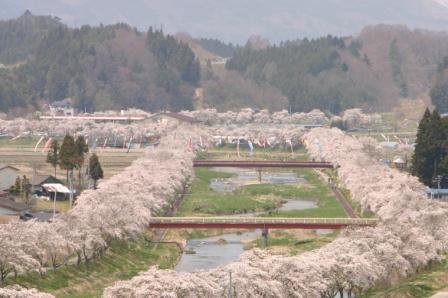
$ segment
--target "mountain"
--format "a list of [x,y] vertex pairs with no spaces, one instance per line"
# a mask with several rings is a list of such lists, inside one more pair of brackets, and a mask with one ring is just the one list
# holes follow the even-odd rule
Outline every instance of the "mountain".
[[251,35],[259,35],[267,38],[272,42],[306,37],[310,38],[323,36],[329,34],[340,36],[351,35],[360,31],[366,26],[379,23],[390,24],[402,24],[412,28],[422,28],[434,30],[446,30],[448,26],[448,4],[446,0],[315,0],[280,0],[276,1],[250,0],[243,1],[237,0],[218,1],[212,0],[192,0],[188,1],[172,0],[136,0],[130,1],[110,0],[0,0],[1,9],[0,18],[13,18],[19,16],[27,9],[39,15],[49,14],[59,16],[68,26],[79,26],[83,24],[113,24],[119,22],[125,22],[144,31],[150,26],[163,27],[164,31],[172,33],[188,32],[195,37],[217,38],[224,41],[243,45]]
[[233,57],[226,64],[227,69],[237,71],[244,77],[262,84],[268,84],[282,91],[289,101],[289,107],[295,111],[308,111],[314,108],[318,108],[336,113],[348,108],[359,107],[369,110],[386,111],[397,105],[399,98],[414,98],[427,95],[438,72],[438,67],[448,53],[448,33],[419,30],[411,30],[405,26],[391,25],[368,26],[355,37],[335,37],[329,36],[312,40],[304,39],[285,42],[279,45],[262,48],[253,48],[250,44],[237,50]]
[[84,25],[79,28],[71,28],[61,23],[58,18],[37,16],[27,12],[19,18],[0,22],[0,111],[9,111],[18,109],[35,110],[43,104],[71,97],[77,109],[90,111],[134,107],[152,111],[200,108],[216,108],[220,110],[233,110],[245,107],[260,109],[306,111],[316,108],[336,113],[348,108],[359,107],[371,111],[386,111],[396,106],[400,99],[425,97],[440,75],[440,66],[448,54],[448,33],[423,30],[412,30],[402,25],[379,25],[366,27],[354,36],[329,36],[313,39],[297,39],[273,45],[263,37],[253,35],[244,46],[237,46],[214,39],[195,39],[188,33],[169,35],[160,30],[152,28],[143,32],[124,24],[92,26]]
[[[134,107],[154,111],[168,109],[174,111],[193,108],[194,92],[200,80],[200,65],[194,53],[188,45],[159,30],[150,29],[145,33],[139,32],[124,24],[94,27],[84,26],[78,29],[72,29],[60,23],[52,17],[35,17],[28,12],[18,19],[0,23],[0,80],[0,109],[5,112],[19,108],[27,110],[39,108],[40,104],[56,101],[71,97],[76,108],[87,111]],[[10,62],[20,62],[13,66],[7,64]]]

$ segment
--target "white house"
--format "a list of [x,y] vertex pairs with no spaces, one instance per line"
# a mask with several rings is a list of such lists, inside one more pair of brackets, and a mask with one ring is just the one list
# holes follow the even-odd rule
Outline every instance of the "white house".
[[0,165],[0,190],[7,190],[16,183],[15,182],[15,181],[18,175],[19,170],[18,169],[11,166],[5,165]]

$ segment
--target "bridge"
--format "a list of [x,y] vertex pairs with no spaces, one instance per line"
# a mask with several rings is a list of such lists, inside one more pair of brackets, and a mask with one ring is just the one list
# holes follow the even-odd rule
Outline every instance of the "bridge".
[[151,217],[149,224],[149,228],[176,229],[188,228],[191,229],[262,229],[262,246],[266,248],[268,241],[268,229],[339,229],[349,227],[363,227],[377,225],[378,219],[343,218],[274,218],[252,217]]
[[375,226],[379,219],[345,218],[282,218],[260,217],[150,217],[149,228],[160,228],[175,229],[179,228],[200,229],[339,229],[351,226],[352,227]]
[[252,168],[262,168],[266,167],[279,168],[277,167],[286,168],[332,168],[336,167],[331,163],[329,162],[307,161],[298,161],[288,160],[290,161],[274,160],[267,161],[261,160],[194,160],[193,163],[194,167],[229,167]]

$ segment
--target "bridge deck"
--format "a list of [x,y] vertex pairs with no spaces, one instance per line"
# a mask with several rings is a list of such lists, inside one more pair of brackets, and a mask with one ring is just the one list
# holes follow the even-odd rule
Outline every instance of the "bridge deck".
[[255,229],[259,228],[266,229],[339,229],[351,226],[357,227],[366,226],[374,226],[379,220],[375,219],[343,218],[274,218],[252,217],[166,217],[152,217],[150,220],[150,228],[194,228],[198,229],[205,228],[234,228]]
[[256,160],[246,160],[242,161],[238,160],[195,160],[193,163],[194,167],[247,167],[251,168],[270,167],[288,167],[311,168],[334,168],[333,164],[329,162],[303,161],[292,161],[272,160],[268,161]]

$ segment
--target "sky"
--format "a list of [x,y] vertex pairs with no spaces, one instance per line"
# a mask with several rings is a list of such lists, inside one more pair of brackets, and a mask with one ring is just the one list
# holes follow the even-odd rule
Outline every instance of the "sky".
[[28,8],[34,14],[54,15],[60,17],[67,25],[79,27],[84,24],[96,25],[100,23],[106,24],[124,22],[145,31],[150,26],[161,27],[168,33],[187,32],[196,37],[208,37],[219,38],[223,41],[244,44],[251,35],[259,35],[267,38],[273,42],[306,37],[316,37],[329,34],[336,35],[352,35],[360,31],[363,27],[380,23],[393,24],[403,24],[413,28],[421,28],[435,30],[445,30],[448,26],[448,0],[278,0],[274,1],[258,0],[127,0],[0,0],[0,19],[7,19],[19,16]]

